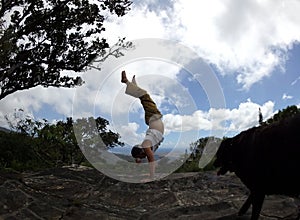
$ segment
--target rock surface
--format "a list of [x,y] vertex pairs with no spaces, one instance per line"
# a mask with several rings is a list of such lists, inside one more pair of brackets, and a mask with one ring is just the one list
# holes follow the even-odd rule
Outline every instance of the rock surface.
[[[247,197],[247,190],[235,175],[227,175],[220,177],[211,172],[171,174],[163,180],[141,184],[132,184],[118,181],[107,177],[94,169],[80,167],[82,168],[58,168],[32,173],[0,173],[0,220],[27,219],[80,219],[84,220],[95,219],[123,220],[138,219],[185,219],[194,220],[203,219],[208,220],[217,219],[221,220],[242,219],[250,219],[250,210],[246,216],[237,218],[236,214]],[[267,196],[259,219],[266,220],[284,219],[289,220],[296,218],[298,211],[296,203],[293,198],[282,196]]]

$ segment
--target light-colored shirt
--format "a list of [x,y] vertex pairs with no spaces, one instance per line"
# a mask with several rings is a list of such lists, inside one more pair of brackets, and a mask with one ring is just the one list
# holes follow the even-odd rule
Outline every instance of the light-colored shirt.
[[163,134],[159,131],[158,130],[149,128],[148,130],[147,128],[146,134],[144,140],[148,140],[151,141],[153,149],[151,150],[155,151],[161,143],[162,142],[164,138],[163,139]]

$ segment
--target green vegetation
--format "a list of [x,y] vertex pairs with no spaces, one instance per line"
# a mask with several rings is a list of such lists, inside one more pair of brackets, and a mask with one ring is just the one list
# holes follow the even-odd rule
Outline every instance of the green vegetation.
[[298,113],[300,113],[300,108],[296,107],[298,106],[293,105],[291,106],[289,106],[282,110],[280,110],[269,119],[265,122],[262,124],[266,125],[271,124],[275,122],[279,121],[285,118],[294,116],[295,115]]
[[201,138],[197,140],[197,141],[190,144],[190,151],[192,152],[191,155],[186,161],[180,168],[175,171],[178,172],[195,172],[213,170],[216,168],[213,165],[214,158],[203,168],[199,168],[199,163],[200,159],[203,155],[204,148],[207,146],[208,142],[212,143],[212,142],[216,144],[217,145],[221,143],[222,139],[214,137],[204,137],[206,138]]
[[[119,141],[120,135],[107,129],[108,121],[100,117],[96,119],[91,118],[83,119],[79,119],[74,122],[71,117],[64,121],[59,121],[55,124],[51,124],[46,121],[40,122],[32,120],[27,116],[25,119],[13,118],[18,121],[14,123],[10,121],[12,132],[0,131],[0,168],[11,168],[19,171],[40,169],[59,166],[76,164],[79,165],[89,165],[78,145],[73,129],[79,122],[81,127],[83,121],[87,123],[91,121],[95,121],[96,126],[94,131],[101,137],[107,148],[110,148],[118,145],[122,146],[124,144]],[[88,140],[90,136],[90,130],[85,126],[82,131]],[[85,142],[85,147],[88,148],[89,143]]]

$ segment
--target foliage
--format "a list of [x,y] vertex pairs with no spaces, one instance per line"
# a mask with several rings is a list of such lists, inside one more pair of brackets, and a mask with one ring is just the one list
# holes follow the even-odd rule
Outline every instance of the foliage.
[[14,113],[11,115],[6,115],[5,118],[10,128],[10,130],[15,132],[31,136],[32,137],[36,136],[38,131],[39,130],[47,124],[47,120],[45,119],[41,120],[43,121],[37,120],[33,120],[31,115],[27,114],[27,116],[24,112],[23,109],[15,109]]
[[39,152],[36,152],[36,146],[37,144],[35,139],[26,135],[12,132],[10,133],[0,131],[0,168],[12,168],[16,170],[24,170],[36,168],[38,167],[41,168],[48,166],[47,161],[44,161]]
[[199,161],[201,157],[203,154],[204,149],[207,144],[209,140],[213,140],[216,142],[220,143],[221,141],[221,139],[220,138],[212,137],[203,137],[205,138],[201,138],[196,141],[191,143],[190,146],[190,151],[192,152],[190,156],[186,161],[176,172],[195,172],[211,170],[215,169],[212,164],[214,159],[204,168],[203,169],[199,168]]
[[66,70],[74,72],[78,72],[82,71],[94,61],[98,59],[103,62],[103,57],[108,57],[108,55],[119,56],[123,55],[119,52],[119,48],[126,48],[131,45],[121,39],[114,50],[110,50],[110,46],[105,38],[100,35],[105,31],[104,22],[109,16],[124,16],[130,8],[131,2],[128,0],[97,0],[93,1],[89,0],[17,0],[19,1],[10,0],[6,1],[1,1],[0,18],[0,99],[16,91],[27,89],[40,85],[47,87],[51,86],[58,87],[74,87],[83,83],[81,77],[61,76],[61,71]]
[[298,106],[293,105],[291,106],[289,106],[284,109],[280,110],[269,119],[265,122],[264,121],[264,125],[272,124],[273,123],[281,120],[288,117],[291,117],[299,113],[300,113],[300,108],[296,107]]
[[263,117],[260,107],[259,110],[259,125],[263,125]]
[[[0,131],[0,168],[12,168],[17,170],[40,169],[48,167],[53,167],[76,164],[82,164],[86,165],[89,164],[78,145],[74,130],[74,125],[85,120],[87,126],[89,122],[95,121],[97,125],[97,134],[103,137],[103,141],[107,144],[107,148],[113,147],[118,145],[122,146],[124,144],[119,141],[120,135],[109,130],[106,128],[109,124],[107,120],[100,117],[96,119],[91,118],[87,119],[78,119],[74,122],[72,118],[67,118],[66,121],[59,121],[55,124],[51,124],[45,121],[41,126],[40,122],[33,120],[27,116],[20,119],[15,124],[11,122],[15,132],[6,132]],[[82,131],[87,140],[90,138],[87,127],[86,126]],[[92,150],[91,146],[86,145],[87,149],[89,146]],[[32,135],[33,130],[36,132]]]
[[98,137],[100,136],[105,146],[105,148],[109,148],[122,145],[124,144],[120,142],[117,140],[121,137],[117,134],[111,131],[112,130],[107,130],[107,125],[108,127],[109,123],[106,119],[99,117],[95,119],[92,117],[88,117],[90,118],[85,118],[77,119],[75,123],[74,124],[74,129],[77,134],[77,137],[82,145],[89,147],[99,140]]
[[66,121],[58,121],[55,125],[47,124],[38,132],[38,139],[43,147],[39,150],[42,151],[46,154],[50,151],[51,152],[50,157],[56,161],[56,164],[75,164],[73,163],[80,164],[84,160],[83,156],[80,151],[73,130],[73,119],[68,117]]

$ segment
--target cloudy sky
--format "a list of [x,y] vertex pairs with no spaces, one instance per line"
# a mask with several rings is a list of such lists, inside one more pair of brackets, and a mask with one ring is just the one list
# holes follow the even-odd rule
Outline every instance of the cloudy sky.
[[[186,0],[134,0],[132,6],[132,10],[125,16],[121,18],[110,17],[105,23],[106,29],[105,35],[113,45],[120,36],[134,42],[143,39],[162,39],[184,46],[201,58],[210,69],[210,74],[218,81],[208,90],[197,76],[208,73],[202,70],[189,72],[183,63],[171,62],[167,59],[158,59],[155,55],[145,58],[125,59],[124,63],[113,59],[101,65],[102,71],[91,69],[83,74],[85,85],[77,89],[49,88],[45,89],[40,87],[12,94],[0,101],[0,126],[7,126],[4,117],[20,107],[37,119],[62,120],[69,116],[77,117],[86,116],[103,117],[109,120],[111,129],[121,134],[123,142],[133,144],[141,141],[147,128],[144,124],[142,107],[137,99],[124,95],[125,86],[120,83],[120,73],[123,69],[127,71],[129,78],[136,74],[139,85],[148,90],[164,115],[166,131],[164,146],[168,147],[179,145],[186,145],[200,137],[215,134],[222,136],[231,136],[258,124],[258,111],[260,107],[265,120],[278,111],[290,105],[300,106],[300,14],[300,0],[214,0],[208,1]],[[213,106],[214,91],[223,93],[224,101],[219,107]],[[161,52],[158,47],[157,54]]]

